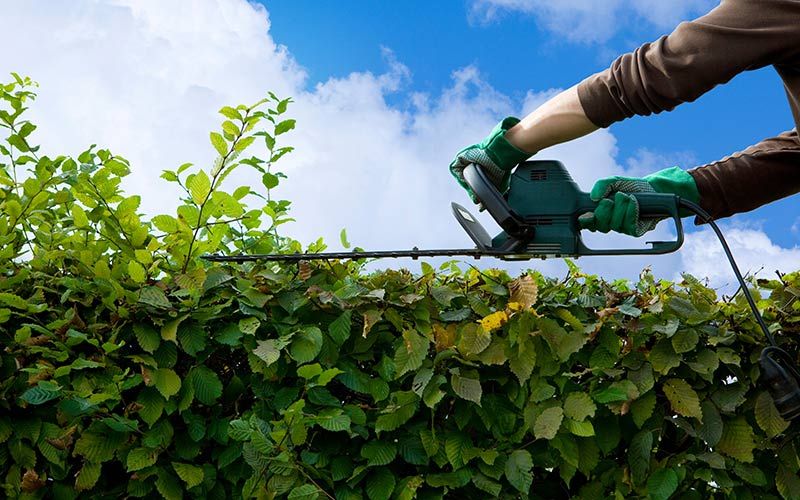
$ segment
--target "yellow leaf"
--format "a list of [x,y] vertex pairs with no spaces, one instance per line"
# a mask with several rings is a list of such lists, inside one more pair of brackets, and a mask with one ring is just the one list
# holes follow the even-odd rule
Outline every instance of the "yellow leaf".
[[508,314],[504,311],[497,311],[497,312],[490,314],[479,321],[482,326],[486,332],[491,332],[503,326],[508,320]]
[[523,309],[524,307],[523,305],[518,302],[512,302],[514,301],[507,303],[507,311],[513,312],[517,312]]

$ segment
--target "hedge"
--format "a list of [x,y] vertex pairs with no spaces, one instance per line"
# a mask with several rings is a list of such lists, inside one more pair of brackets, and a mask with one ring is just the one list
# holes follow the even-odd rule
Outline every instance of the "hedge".
[[[283,176],[274,165],[292,147],[277,145],[296,124],[284,116],[291,101],[271,95],[253,106],[223,107],[224,124],[209,136],[219,156],[207,171],[187,164],[161,176],[185,190],[178,212],[145,220],[138,214],[139,196],[125,196],[118,186],[131,169],[126,159],[94,146],[76,158],[42,155],[30,142],[35,126],[22,117],[34,97],[35,83],[14,74],[13,81],[2,86],[0,120],[7,131],[0,168],[0,479],[9,498],[244,498],[337,499],[633,497],[668,498],[800,498],[800,437],[781,417],[759,383],[758,354],[766,342],[741,296],[722,298],[691,275],[674,284],[643,271],[638,282],[608,281],[584,273],[571,261],[566,278],[551,278],[532,270],[520,276],[449,262],[436,269],[364,271],[364,262],[335,261],[283,266],[268,264],[219,265],[202,260],[201,254],[302,250],[298,242],[280,236],[276,228],[288,220],[289,202],[273,197]],[[796,353],[800,316],[800,272],[751,283],[767,323],[782,330],[783,347]],[[255,168],[262,176],[261,194],[244,185],[229,195],[219,185],[236,168]],[[266,152],[266,159],[244,155],[257,146]],[[248,196],[264,204],[255,210],[244,205]],[[17,171],[24,167],[31,171],[24,181]],[[320,240],[305,250],[322,250]]]

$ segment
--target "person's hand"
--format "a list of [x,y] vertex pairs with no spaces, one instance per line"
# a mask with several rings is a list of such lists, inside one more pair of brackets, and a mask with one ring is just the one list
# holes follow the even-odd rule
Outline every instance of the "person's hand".
[[491,182],[503,193],[508,190],[511,172],[516,165],[530,157],[532,153],[525,152],[512,145],[504,136],[505,132],[518,123],[519,119],[512,117],[507,117],[495,127],[489,135],[480,143],[471,145],[459,151],[450,165],[450,171],[462,187],[466,189],[473,201],[478,202],[474,194],[464,179],[463,172],[468,165],[474,163],[480,165]]
[[616,176],[601,179],[596,182],[590,194],[591,200],[599,202],[596,210],[581,215],[578,220],[582,229],[606,233],[612,231],[638,237],[655,228],[661,218],[640,218],[638,201],[631,193],[650,192],[671,193],[696,203],[699,203],[699,192],[692,176],[678,167],[672,167],[649,175],[643,178]]

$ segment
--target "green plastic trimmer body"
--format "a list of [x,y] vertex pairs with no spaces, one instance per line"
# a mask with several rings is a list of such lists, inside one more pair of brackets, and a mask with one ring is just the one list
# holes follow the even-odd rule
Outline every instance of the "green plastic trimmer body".
[[668,253],[679,249],[683,242],[683,230],[679,213],[680,198],[672,194],[650,193],[634,193],[639,205],[640,217],[673,218],[677,231],[675,241],[649,241],[650,248],[594,249],[587,247],[582,240],[578,218],[581,214],[593,211],[598,204],[580,189],[562,163],[555,161],[529,161],[520,164],[512,174],[508,193],[504,196],[488,180],[480,168],[475,165],[468,166],[464,172],[465,179],[483,206],[504,231],[492,238],[467,209],[456,203],[452,204],[454,215],[479,249],[503,252],[507,260],[555,257],[576,257],[590,255],[635,255]]

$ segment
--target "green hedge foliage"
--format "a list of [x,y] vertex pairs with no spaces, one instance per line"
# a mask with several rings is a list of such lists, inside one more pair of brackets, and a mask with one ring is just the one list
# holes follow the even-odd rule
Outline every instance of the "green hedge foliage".
[[[223,108],[224,124],[209,137],[219,156],[207,171],[186,164],[161,176],[186,191],[176,214],[141,220],[138,196],[124,196],[118,185],[129,170],[128,162],[106,150],[91,148],[77,158],[44,156],[29,141],[35,127],[22,117],[34,97],[32,81],[16,76],[3,87],[0,120],[7,133],[0,172],[0,475],[4,495],[11,498],[244,498],[337,499],[633,497],[666,498],[800,498],[800,440],[759,385],[757,357],[765,341],[741,296],[723,300],[690,275],[677,284],[658,280],[645,270],[638,282],[606,281],[583,273],[573,263],[564,279],[548,278],[534,271],[515,277],[451,262],[435,269],[424,263],[419,273],[393,270],[366,273],[361,262],[213,265],[198,258],[206,252],[302,251],[298,243],[279,236],[275,228],[288,220],[288,202],[272,196],[282,177],[273,165],[292,148],[275,144],[295,123],[284,117],[291,100],[271,96],[255,105]],[[784,347],[795,353],[800,322],[800,273],[752,283],[767,323],[782,330]],[[262,173],[261,193],[245,185],[228,194],[219,184],[239,166]],[[256,140],[267,159],[245,154]],[[264,205],[255,210],[244,205],[246,196]]]

